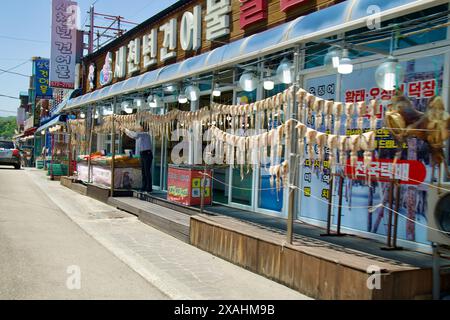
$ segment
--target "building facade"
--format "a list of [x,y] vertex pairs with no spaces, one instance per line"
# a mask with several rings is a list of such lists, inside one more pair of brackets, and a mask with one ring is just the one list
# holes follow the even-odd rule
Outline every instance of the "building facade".
[[[101,117],[106,109],[124,115],[142,110],[164,115],[173,110],[196,111],[215,103],[226,105],[248,105],[276,95],[289,88],[292,82],[280,80],[277,71],[283,63],[293,64],[294,56],[298,56],[298,85],[314,96],[323,99],[348,103],[377,100],[377,150],[370,171],[351,176],[334,177],[328,162],[318,160],[319,149],[296,168],[297,186],[295,218],[322,227],[329,222],[335,227],[338,217],[343,231],[384,241],[388,233],[390,212],[378,204],[388,203],[390,180],[395,179],[401,182],[398,223],[398,241],[404,246],[429,252],[430,244],[427,239],[427,193],[431,187],[431,165],[427,143],[411,138],[406,145],[398,146],[383,123],[384,115],[395,92],[381,88],[375,76],[378,66],[394,55],[404,71],[399,86],[418,110],[425,111],[431,98],[440,94],[448,104],[449,63],[448,14],[448,1],[421,1],[407,0],[385,1],[303,1],[299,0],[211,1],[180,1],[131,30],[123,36],[83,59],[81,81],[84,95],[68,101],[65,111],[88,115],[93,111]],[[272,187],[270,166],[260,164],[243,170],[236,166],[218,166],[213,169],[212,192],[214,202],[246,210],[282,217],[288,216],[288,190]],[[177,143],[164,137],[154,140],[153,184],[155,189],[168,191],[168,173],[172,152]],[[342,74],[326,64],[327,56],[336,47],[342,48],[353,67],[353,73]],[[111,152],[113,142],[111,134],[96,134],[91,150]],[[272,129],[283,120],[274,116],[269,120],[255,117],[255,129]],[[354,119],[341,134],[360,133],[369,126],[366,119],[361,125]],[[191,165],[204,163],[197,156],[202,147],[202,142],[190,149],[187,162]],[[181,97],[191,85],[197,86],[200,97],[186,104]],[[113,145],[119,154],[130,148],[130,142],[118,134]],[[394,177],[392,160],[399,147],[403,148],[401,165]],[[245,74],[251,74],[251,89],[245,89]],[[315,126],[319,113],[314,113],[308,125]],[[369,181],[361,177],[367,174],[373,178]],[[273,86],[264,86],[269,79]],[[290,156],[284,153],[281,161]],[[212,91],[221,91],[216,97]],[[283,114],[284,121],[290,114]]]

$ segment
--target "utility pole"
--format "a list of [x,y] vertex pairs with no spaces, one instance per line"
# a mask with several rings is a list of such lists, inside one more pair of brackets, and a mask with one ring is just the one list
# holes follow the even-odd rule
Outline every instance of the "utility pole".
[[[123,35],[127,30],[121,28],[125,24],[135,26],[139,24],[125,20],[123,16],[116,16],[95,12],[95,8],[92,4],[88,13],[90,20],[88,27],[89,31],[84,33],[89,35],[87,48],[88,50],[88,54],[90,54],[97,50],[111,40],[119,37]],[[112,22],[105,26],[95,24],[95,17],[99,17]],[[102,43],[101,40],[103,38],[107,38],[108,40]],[[100,29],[104,31],[100,33]]]
[[92,5],[91,4],[89,14],[90,18],[89,33],[88,54],[89,52],[89,54],[93,53],[94,43],[94,19],[95,15],[94,10],[94,6]]

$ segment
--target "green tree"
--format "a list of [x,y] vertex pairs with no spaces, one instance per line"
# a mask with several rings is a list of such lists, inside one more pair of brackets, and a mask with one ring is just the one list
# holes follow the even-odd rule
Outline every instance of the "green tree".
[[12,139],[12,138],[15,134],[15,130],[17,129],[16,118],[17,117],[0,117],[0,138],[5,139]]

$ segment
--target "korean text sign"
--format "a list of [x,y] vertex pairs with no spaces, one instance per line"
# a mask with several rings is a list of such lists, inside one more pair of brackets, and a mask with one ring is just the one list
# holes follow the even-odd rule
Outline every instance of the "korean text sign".
[[76,48],[77,38],[77,23],[76,19],[77,15],[77,3],[73,1],[63,0],[52,0],[52,28],[51,51],[50,74],[50,86],[57,88],[73,89],[75,81]]
[[49,85],[49,59],[39,59],[34,61],[35,78],[34,79],[35,97],[39,99],[52,99],[53,95],[52,90]]

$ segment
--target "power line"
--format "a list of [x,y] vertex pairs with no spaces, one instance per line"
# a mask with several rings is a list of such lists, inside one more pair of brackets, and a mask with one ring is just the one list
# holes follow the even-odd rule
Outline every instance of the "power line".
[[0,94],[0,97],[10,98],[11,99],[20,100],[20,98],[15,97],[7,95]]
[[7,110],[0,109],[0,112],[8,113],[15,114],[17,113],[15,111]]
[[20,41],[30,42],[39,43],[43,43],[48,44],[51,42],[49,41],[36,40],[32,39],[22,38],[8,36],[0,35],[0,38],[11,40]]
[[30,61],[28,58],[25,62],[21,63],[20,64],[8,69],[7,70],[0,73],[0,75],[4,74],[5,73],[9,73],[9,72],[18,68],[22,66],[23,65],[24,65]]
[[7,73],[11,74],[25,77],[29,78],[31,76],[23,74],[10,71],[2,69],[0,69],[0,70],[2,73],[0,74]]

